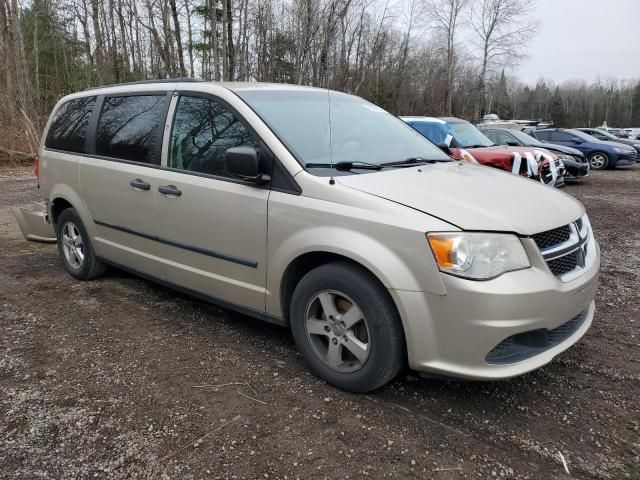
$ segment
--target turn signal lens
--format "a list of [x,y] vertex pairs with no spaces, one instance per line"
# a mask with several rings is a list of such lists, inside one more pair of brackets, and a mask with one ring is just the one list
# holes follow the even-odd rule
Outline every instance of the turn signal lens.
[[437,262],[440,268],[450,268],[453,266],[452,257],[454,242],[452,238],[434,237],[428,237],[429,242]]

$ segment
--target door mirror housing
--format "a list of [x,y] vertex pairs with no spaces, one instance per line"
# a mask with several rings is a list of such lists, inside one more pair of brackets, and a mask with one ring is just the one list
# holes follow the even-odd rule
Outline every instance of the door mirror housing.
[[520,145],[517,141],[513,140],[508,140],[506,143],[506,145],[511,146],[520,146]]
[[581,139],[577,137],[572,137],[572,142],[576,144],[581,144],[583,143],[582,139]]
[[269,175],[260,172],[260,166],[259,155],[256,148],[242,146],[230,148],[226,151],[224,156],[225,168],[228,174],[236,178],[252,182],[258,184],[268,183],[271,179]]
[[452,156],[452,153],[449,146],[445,143],[440,143],[436,146],[440,149],[446,154],[450,156]]

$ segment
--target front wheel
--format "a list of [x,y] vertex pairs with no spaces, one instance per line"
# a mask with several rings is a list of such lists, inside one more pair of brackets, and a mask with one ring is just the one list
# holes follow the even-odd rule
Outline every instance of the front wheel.
[[405,363],[405,344],[400,318],[388,293],[372,275],[361,267],[345,262],[332,262],[316,268],[303,277],[294,291],[290,312],[291,327],[296,344],[309,368],[316,376],[341,389],[356,392],[366,392],[381,387],[395,377]]
[[591,169],[596,170],[603,170],[609,168],[609,159],[607,154],[602,152],[595,152],[589,156],[589,160]]

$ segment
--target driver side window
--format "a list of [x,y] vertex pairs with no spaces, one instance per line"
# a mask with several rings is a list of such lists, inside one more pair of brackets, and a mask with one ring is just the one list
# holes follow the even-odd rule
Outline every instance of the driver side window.
[[171,136],[169,158],[169,167],[192,172],[202,173],[219,176],[230,177],[225,168],[224,161],[225,152],[231,147],[246,146],[258,147],[259,143],[253,135],[235,115],[220,103],[206,98],[199,97],[181,96],[178,101]]

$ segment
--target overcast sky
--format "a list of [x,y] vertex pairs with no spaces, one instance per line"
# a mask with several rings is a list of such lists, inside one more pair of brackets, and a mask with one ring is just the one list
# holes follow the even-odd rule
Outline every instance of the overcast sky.
[[542,76],[558,83],[572,79],[583,79],[590,82],[595,81],[598,75],[603,79],[610,77],[625,78],[640,78],[640,0],[537,0],[536,16],[541,22],[540,30],[530,45],[529,52],[530,57],[514,72],[526,83],[535,83],[538,78]]

